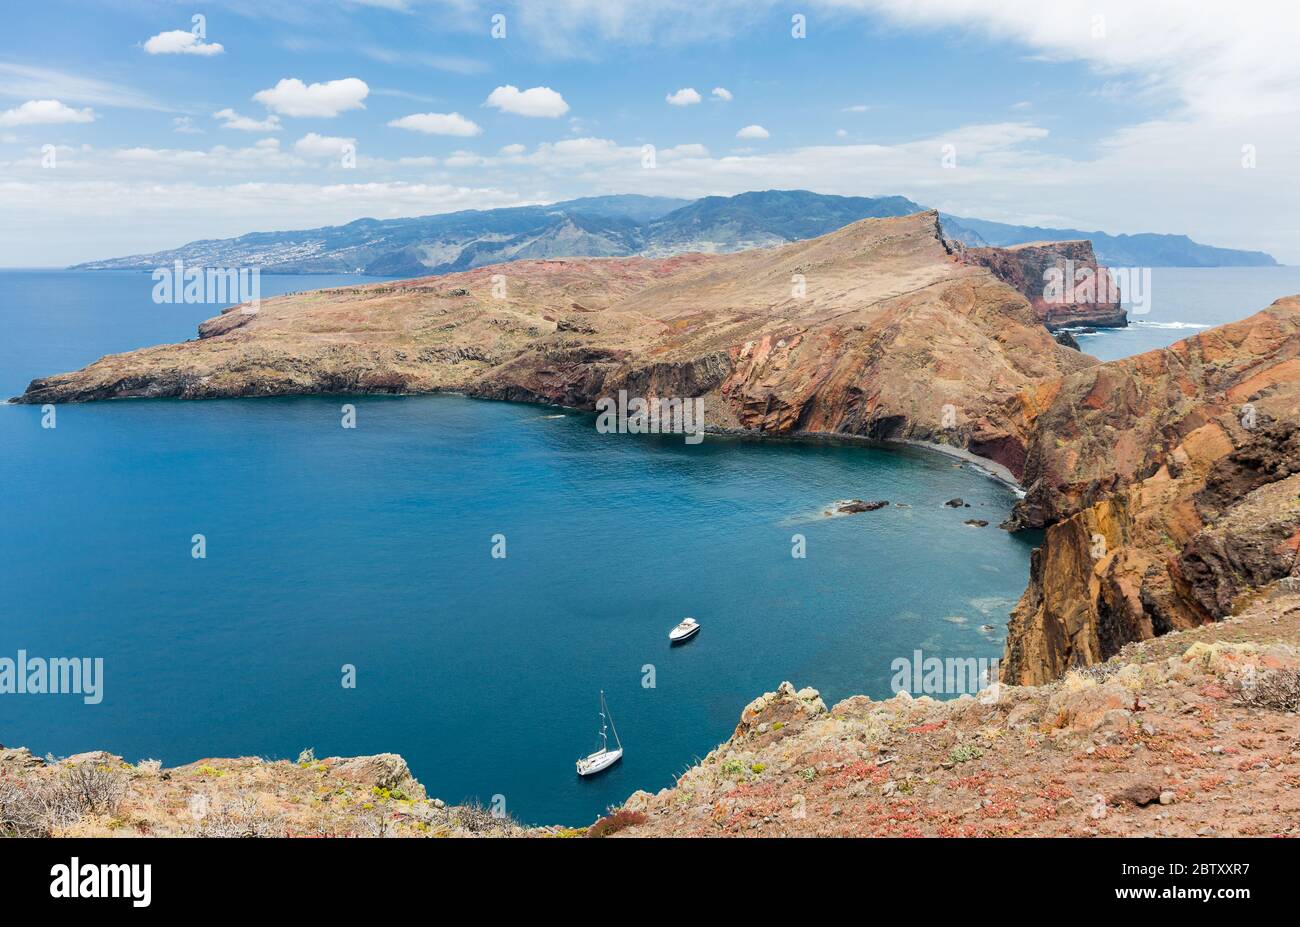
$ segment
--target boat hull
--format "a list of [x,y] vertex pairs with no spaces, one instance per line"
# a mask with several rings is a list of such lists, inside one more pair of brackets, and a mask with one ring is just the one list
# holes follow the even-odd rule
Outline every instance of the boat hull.
[[620,748],[610,751],[604,749],[576,762],[577,771],[579,776],[590,776],[602,772],[621,760],[623,752]]
[[670,644],[677,644],[682,643],[691,639],[699,632],[701,626],[697,624],[693,627],[683,632],[678,632],[675,628],[669,635]]

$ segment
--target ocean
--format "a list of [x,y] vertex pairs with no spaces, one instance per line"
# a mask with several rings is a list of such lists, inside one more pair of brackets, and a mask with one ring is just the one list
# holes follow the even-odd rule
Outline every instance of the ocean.
[[[998,658],[1008,613],[1025,585],[1034,534],[1012,536],[995,528],[1016,500],[1013,491],[965,465],[922,450],[709,437],[694,447],[678,437],[599,434],[592,414],[463,398],[362,396],[202,401],[135,401],[59,406],[56,429],[43,428],[39,407],[0,405],[0,655],[103,658],[103,698],[97,705],[73,695],[0,694],[0,743],[61,755],[95,749],[177,765],[212,756],[401,753],[432,797],[500,804],[524,822],[584,825],[637,789],[657,790],[729,736],[745,704],[785,680],[819,689],[828,704],[853,694],[889,697],[894,661],[914,656]],[[103,354],[189,337],[218,307],[153,305],[147,274],[0,271],[0,393],[15,396],[31,378],[81,366]],[[1204,299],[1160,319],[1193,323],[1248,314],[1269,299],[1240,297],[1300,280],[1267,269],[1157,273],[1158,294],[1182,287]],[[626,753],[624,762],[594,780],[576,777],[573,762],[595,747],[599,691],[605,692]],[[360,282],[358,278],[263,276],[263,295]],[[874,512],[827,518],[832,501],[854,497],[900,503]],[[1088,337],[1086,350],[1114,352],[1134,344],[1131,330]],[[670,649],[666,633],[688,614],[704,627],[693,642]],[[356,428],[341,428],[343,403],[356,406]],[[191,556],[201,533],[206,557]],[[943,506],[957,495],[971,508]],[[791,556],[801,535],[807,556]]]
[[1152,268],[1147,312],[1136,312],[1123,293],[1130,315],[1130,325],[1124,329],[1098,329],[1091,333],[1073,332],[1082,350],[1103,360],[1111,360],[1161,348],[1213,326],[1248,317],[1282,296],[1300,294],[1300,267],[1281,266],[1277,267],[1183,268]]

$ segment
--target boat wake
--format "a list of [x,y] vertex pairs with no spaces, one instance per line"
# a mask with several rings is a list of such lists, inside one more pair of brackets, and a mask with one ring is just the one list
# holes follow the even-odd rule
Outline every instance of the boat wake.
[[1171,322],[1155,322],[1140,320],[1135,320],[1130,322],[1130,327],[1139,327],[1157,329],[1179,330],[1188,329],[1205,329],[1213,326],[1207,324],[1177,321]]

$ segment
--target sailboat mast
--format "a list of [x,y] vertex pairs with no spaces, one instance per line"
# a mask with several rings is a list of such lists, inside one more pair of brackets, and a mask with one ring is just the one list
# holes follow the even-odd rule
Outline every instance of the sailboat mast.
[[602,689],[600,696],[601,709],[600,714],[602,721],[600,734],[601,742],[601,752],[607,750],[607,734],[606,736],[607,724],[606,705]]
[[621,750],[621,741],[617,733],[617,729],[613,721],[612,716],[605,701],[603,691],[601,692],[602,712],[602,716],[608,715],[609,724],[613,730],[617,747]]

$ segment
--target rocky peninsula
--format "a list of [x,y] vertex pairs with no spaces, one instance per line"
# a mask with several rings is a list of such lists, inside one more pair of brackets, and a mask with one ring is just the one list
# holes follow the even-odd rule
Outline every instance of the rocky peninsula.
[[[1104,364],[1054,340],[1049,329],[1075,324],[1122,324],[1122,310],[1114,302],[1043,304],[1034,283],[1055,262],[1097,267],[1087,242],[1049,243],[1005,249],[966,249],[946,239],[936,212],[858,222],[817,239],[728,255],[524,261],[438,277],[313,292],[268,300],[254,313],[235,307],[201,325],[199,340],[107,356],[79,371],[35,380],[17,402],[52,403],[138,397],[198,398],[326,393],[457,393],[587,408],[620,390],[647,398],[704,398],[708,428],[764,435],[832,435],[925,443],[986,459],[1021,483],[1026,494],[1003,527],[1044,529],[1027,588],[1012,615],[1002,670],[1012,701],[849,700],[828,711],[816,696],[782,690],[749,711],[731,740],[659,797],[634,796],[619,827],[648,833],[787,832],[782,802],[801,799],[824,833],[1113,832],[1105,822],[1115,802],[1079,772],[1102,756],[1110,773],[1179,803],[1197,796],[1232,797],[1233,771],[1256,770],[1278,790],[1268,807],[1295,810],[1295,655],[1300,583],[1300,297],[1284,298],[1254,315],[1146,354]],[[1003,783],[1042,763],[1032,789],[1042,807],[1004,808]],[[1282,693],[1265,707],[1244,683],[1243,659]],[[1283,832],[1260,817],[1233,829],[1216,816],[1215,832]],[[1202,832],[1171,810],[1159,818],[1168,833]]]

